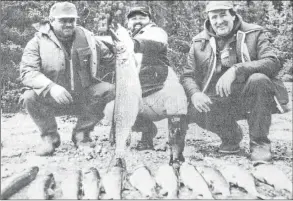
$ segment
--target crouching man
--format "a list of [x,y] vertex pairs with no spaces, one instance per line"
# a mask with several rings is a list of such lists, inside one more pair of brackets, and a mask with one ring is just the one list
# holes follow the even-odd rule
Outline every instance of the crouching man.
[[[169,62],[167,56],[168,37],[166,32],[155,24],[152,20],[151,12],[148,7],[140,6],[131,8],[127,16],[127,23],[128,29],[133,39],[135,56],[138,64],[139,76],[142,89],[142,105],[133,129],[135,131],[142,132],[142,138],[138,145],[137,149],[153,149],[153,139],[157,133],[156,125],[152,122],[168,118],[169,134],[169,140],[171,151],[171,156],[170,161],[177,164],[184,161],[183,153],[185,140],[186,130],[182,128],[186,126],[185,121],[185,116],[187,112],[187,100],[183,86],[180,83],[179,79],[173,69],[169,66]],[[107,118],[112,120],[114,101],[107,106],[108,110],[105,111]],[[113,73],[114,69],[105,68],[104,72],[107,72],[108,81],[114,80]]]
[[20,66],[20,70],[22,82],[28,88],[22,96],[24,105],[31,117],[38,127],[41,133],[42,144],[37,151],[37,155],[43,156],[52,155],[57,147],[60,145],[60,138],[57,127],[55,116],[69,114],[77,115],[78,119],[75,127],[72,133],[72,140],[77,147],[89,147],[91,142],[90,133],[96,124],[103,118],[103,113],[98,109],[104,107],[108,101],[113,99],[114,95],[103,96],[103,91],[107,91],[112,86],[108,83],[101,82],[98,78],[98,74],[97,70],[100,65],[115,65],[114,55],[104,43],[97,41],[93,33],[75,24],[78,17],[76,6],[68,2],[58,2],[52,6],[50,11],[49,22],[41,24],[38,31],[33,38],[28,43],[24,50]]
[[247,23],[234,11],[232,2],[226,1],[209,1],[206,8],[208,18],[205,22],[203,31],[193,38],[193,43],[189,53],[188,64],[184,69],[182,77],[182,82],[191,103],[189,106],[187,117],[190,123],[195,122],[201,127],[209,130],[215,133],[221,138],[222,142],[219,148],[219,152],[224,153],[236,153],[240,151],[239,144],[243,136],[241,128],[236,121],[243,118],[247,118],[249,128],[251,160],[256,161],[270,161],[272,157],[271,150],[271,143],[268,137],[272,113],[277,111],[276,105],[280,111],[284,111],[284,107],[288,100],[288,96],[286,90],[281,82],[274,79],[280,69],[280,63],[265,33],[265,29],[257,25]]

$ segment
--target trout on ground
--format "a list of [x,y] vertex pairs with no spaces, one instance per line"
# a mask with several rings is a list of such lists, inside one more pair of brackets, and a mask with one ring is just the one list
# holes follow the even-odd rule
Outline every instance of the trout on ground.
[[81,185],[81,170],[76,170],[78,171],[73,171],[71,175],[69,175],[61,182],[62,198],[63,199],[80,199],[81,197],[81,190],[82,192]]
[[35,179],[38,173],[39,169],[37,166],[34,166],[13,177],[9,178],[4,184],[1,184],[1,192],[0,199],[2,200],[7,199],[20,190],[24,187],[28,185],[29,183]]
[[193,165],[189,164],[186,162],[185,162],[181,165],[180,170],[180,178],[182,183],[188,188],[192,190],[192,195],[191,199],[197,199],[200,195],[202,198],[203,199],[214,199],[212,194],[209,189],[207,182],[205,180]]
[[155,178],[158,185],[162,187],[162,191],[166,193],[167,193],[167,199],[178,199],[179,183],[178,177],[178,173],[173,167],[168,164],[163,164],[165,165],[160,166],[157,172],[156,171],[156,176]]
[[197,167],[197,169],[202,176],[203,176],[205,180],[208,184],[213,193],[213,194],[218,195],[216,194],[220,194],[222,195],[220,196],[224,198],[230,196],[230,188],[229,184],[219,170],[213,167],[201,166],[202,167]]
[[126,170],[125,163],[122,158],[117,158],[114,165],[102,178],[102,185],[106,193],[106,199],[121,199],[122,197],[122,191],[123,189],[126,176]]
[[245,190],[247,193],[256,198],[262,199],[266,199],[265,196],[258,193],[256,188],[254,178],[250,172],[236,165],[225,165],[225,167],[221,169],[220,170],[220,171],[225,178],[229,183],[241,188]]
[[113,29],[110,30],[111,35],[116,52],[116,67],[115,71],[116,75],[115,90],[115,104],[114,108],[115,142],[116,143],[115,156],[118,158],[123,158],[126,150],[126,143],[131,131],[131,129],[135,122],[140,109],[142,98],[142,93],[141,86],[139,78],[139,69],[138,69],[134,53],[134,44],[129,34],[126,29],[119,24],[117,24],[117,28],[114,33]]
[[274,166],[270,164],[262,164],[257,166],[256,166],[252,172],[253,176],[259,181],[263,183],[267,184],[273,187],[278,191],[285,190],[292,194],[292,181],[289,180],[289,179],[281,170]]
[[37,177],[31,184],[28,191],[28,195],[29,199],[46,199],[44,200],[52,199],[54,196],[54,190],[56,185],[53,173],[47,173],[46,175],[38,176]]
[[156,184],[155,180],[152,176],[150,170],[145,166],[138,166],[129,177],[129,181],[131,185],[135,188],[146,198],[154,198],[156,195]]
[[91,167],[88,171],[84,172],[83,171],[82,183],[83,195],[82,199],[96,199],[96,201],[99,197],[100,192],[100,188],[101,178],[99,173],[97,169],[93,167]]

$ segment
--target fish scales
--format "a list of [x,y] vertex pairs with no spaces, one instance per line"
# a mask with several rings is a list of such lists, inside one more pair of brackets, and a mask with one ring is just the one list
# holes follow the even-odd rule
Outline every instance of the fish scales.
[[141,86],[139,78],[139,72],[135,58],[134,51],[134,46],[132,40],[130,36],[125,28],[118,24],[118,28],[115,32],[111,31],[114,45],[116,50],[116,88],[114,113],[115,131],[116,149],[115,151],[116,155],[123,154],[125,152],[127,139],[136,120],[137,115],[139,111],[142,97],[142,93]]

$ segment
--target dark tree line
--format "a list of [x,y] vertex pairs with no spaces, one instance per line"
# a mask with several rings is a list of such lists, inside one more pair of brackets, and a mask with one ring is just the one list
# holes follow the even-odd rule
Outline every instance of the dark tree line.
[[[78,21],[79,24],[92,31],[96,34],[100,34],[98,27],[99,22],[102,16],[111,15],[115,17],[120,23],[125,24],[125,16],[131,6],[136,5],[147,5],[152,9],[153,19],[158,25],[166,30],[169,36],[169,59],[172,66],[179,75],[183,66],[186,65],[186,58],[191,42],[192,37],[199,33],[203,28],[203,23],[206,17],[203,12],[205,7],[206,1],[72,1],[77,7],[81,17]],[[18,111],[19,107],[17,104],[21,87],[18,81],[19,71],[19,64],[22,54],[23,49],[28,41],[31,39],[36,31],[31,24],[46,20],[49,13],[49,8],[57,1],[1,1],[1,62],[0,71],[1,79],[1,109],[5,112],[13,112]],[[285,81],[292,81],[293,48],[292,37],[293,32],[292,1],[235,1],[236,9],[239,14],[243,17],[245,21],[258,24],[267,28],[270,32],[270,38],[277,52],[283,67],[278,76]]]

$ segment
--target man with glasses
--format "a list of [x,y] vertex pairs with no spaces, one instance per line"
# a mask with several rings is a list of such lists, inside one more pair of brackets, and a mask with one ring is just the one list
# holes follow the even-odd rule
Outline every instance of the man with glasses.
[[76,6],[68,2],[58,2],[51,7],[50,12],[49,21],[41,24],[38,31],[33,38],[28,43],[24,50],[20,66],[20,70],[22,82],[29,90],[26,90],[22,96],[24,105],[28,111],[29,114],[38,127],[41,133],[42,142],[37,151],[37,155],[43,156],[52,155],[60,144],[60,139],[55,118],[56,115],[72,114],[77,115],[78,119],[75,127],[72,133],[72,140],[76,147],[81,147],[85,148],[91,146],[90,133],[94,127],[104,116],[100,109],[105,107],[106,103],[114,99],[114,93],[108,93],[113,87],[111,84],[101,81],[97,70],[100,65],[114,65],[115,61],[114,56],[105,44],[95,39],[93,33],[75,24],[78,18]]

